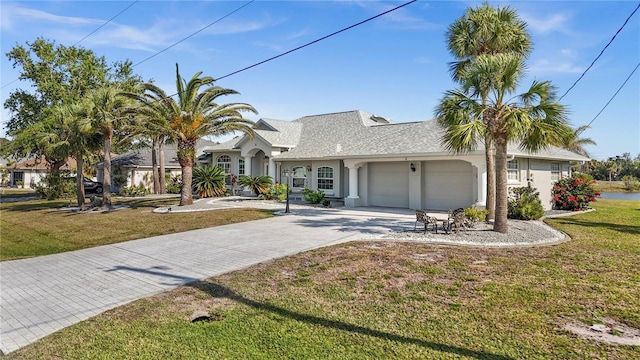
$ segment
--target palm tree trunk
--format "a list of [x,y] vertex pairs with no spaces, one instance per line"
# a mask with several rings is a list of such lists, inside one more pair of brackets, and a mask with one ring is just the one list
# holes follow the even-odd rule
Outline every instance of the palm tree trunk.
[[485,134],[485,155],[487,180],[486,197],[486,209],[489,211],[486,218],[487,221],[491,221],[495,219],[496,193],[495,161],[495,155],[493,147],[493,142],[492,138],[490,134]]
[[103,174],[103,198],[102,205],[104,208],[111,209],[112,205],[111,194],[111,140],[113,133],[113,129],[108,128],[104,135],[104,151]]
[[508,199],[507,176],[507,144],[506,135],[502,138],[494,138],[496,154],[495,155],[495,171],[496,189],[495,216],[494,231],[507,234],[508,228],[507,218],[508,214]]
[[85,196],[83,177],[83,158],[82,153],[78,153],[76,156],[77,167],[76,172],[76,188],[77,202],[78,206],[82,208],[84,206]]
[[160,191],[161,195],[166,193],[166,188],[165,167],[165,163],[164,140],[164,136],[163,136],[159,138],[158,146],[159,152],[160,161],[159,170],[159,181]]
[[161,191],[159,179],[159,175],[157,159],[157,152],[158,142],[157,137],[152,137],[152,147],[151,151],[152,163],[153,190],[155,195],[161,193]]
[[177,148],[178,162],[180,163],[182,170],[182,180],[183,184],[181,194],[180,206],[189,205],[193,204],[192,189],[192,176],[195,154],[195,147],[196,141],[187,139],[178,140]]

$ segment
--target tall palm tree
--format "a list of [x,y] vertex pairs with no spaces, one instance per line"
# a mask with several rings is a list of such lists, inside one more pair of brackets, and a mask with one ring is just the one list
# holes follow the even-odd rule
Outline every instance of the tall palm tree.
[[[508,7],[500,7],[494,8],[485,2],[482,6],[467,9],[466,13],[449,26],[447,33],[447,45],[450,52],[458,61],[450,63],[450,71],[454,80],[460,81],[461,75],[465,68],[470,65],[477,56],[505,53],[514,53],[526,58],[531,50],[531,40],[526,28],[526,23],[520,19],[515,10]],[[491,135],[487,133],[483,135],[485,150],[485,159],[487,171],[487,182],[486,207],[489,211],[487,220],[494,219],[495,202],[494,150]],[[487,105],[490,88],[481,85],[477,91],[483,105]]]
[[[176,64],[176,83],[178,102],[166,95],[164,91],[155,85],[148,83],[142,85],[143,95],[136,96],[146,110],[140,110],[140,113],[153,117],[158,117],[168,121],[167,136],[177,143],[177,151],[178,161],[181,166],[183,186],[181,194],[180,205],[189,205],[193,203],[192,194],[192,173],[196,155],[196,144],[199,139],[208,135],[219,136],[238,131],[243,132],[249,136],[253,137],[252,121],[241,116],[243,112],[258,113],[251,105],[244,103],[217,104],[217,99],[222,96],[240,94],[236,91],[214,85],[214,79],[208,76],[200,77],[202,72],[196,73],[188,82],[180,76],[178,64]],[[200,91],[203,86],[204,90]]]
[[111,193],[111,145],[115,128],[121,127],[128,117],[122,114],[122,110],[127,104],[127,99],[120,95],[120,90],[113,87],[102,87],[90,94],[89,98],[91,105],[91,109],[92,125],[102,134],[104,145],[103,149],[104,153],[103,172],[103,207],[108,208],[112,208]]
[[589,138],[581,138],[580,134],[591,127],[588,125],[584,125],[572,130],[568,137],[562,142],[562,147],[568,150],[576,153],[586,157],[590,157],[590,154],[584,148],[585,145],[597,145],[593,139]]
[[[470,151],[475,149],[479,140],[489,133],[495,146],[496,200],[494,231],[506,233],[508,229],[507,218],[508,193],[507,188],[507,145],[511,142],[518,142],[524,151],[537,151],[551,145],[559,145],[571,130],[567,123],[565,107],[556,101],[555,88],[547,81],[539,82],[535,81],[525,93],[513,96],[521,78],[524,65],[523,58],[515,54],[499,54],[495,55],[480,55],[460,73],[462,89],[448,91],[436,110],[436,117],[445,130],[443,142],[447,148],[459,151]],[[479,100],[477,94],[479,88],[486,86],[492,89],[486,104]]]

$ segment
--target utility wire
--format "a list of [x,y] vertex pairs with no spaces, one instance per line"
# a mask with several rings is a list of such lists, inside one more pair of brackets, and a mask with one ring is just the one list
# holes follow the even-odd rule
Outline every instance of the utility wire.
[[254,2],[256,0],[251,0],[246,3],[227,14],[211,23],[193,33],[182,39],[176,42],[164,49],[156,53],[131,66],[134,67],[143,63],[173,47],[188,39],[210,27],[214,25],[235,13]]
[[630,74],[614,94],[604,106],[592,120],[587,125],[587,127],[591,125],[606,108],[617,95],[640,66],[640,62],[639,62]]
[[343,32],[358,26],[382,16],[406,6],[417,1],[418,0],[412,0],[408,2],[384,12],[352,25],[320,38],[285,52],[254,64],[239,70],[233,72],[223,76],[215,79],[220,80],[233,75],[247,70],[291,53],[326,39]]
[[[75,46],[89,37],[95,33],[108,24],[120,15],[126,11],[138,2],[139,2],[139,0],[135,0],[125,8],[119,12],[114,16],[105,22],[97,28],[72,45],[73,46]],[[0,89],[2,89],[18,81],[20,79],[18,78],[0,87]]]
[[604,52],[614,40],[616,37],[622,30],[626,25],[631,18],[637,11],[640,7],[640,2],[638,5],[628,17],[623,24],[617,31],[611,39],[601,51],[599,54],[582,74],[574,83],[559,99],[559,101],[563,99],[567,94],[567,93],[573,89],[576,85],[585,75],[591,68],[595,63],[603,54]]
[[72,45],[73,46],[75,46],[87,38],[95,33],[108,24],[120,15],[126,11],[138,2],[140,0],[136,0],[130,4],[125,8],[110,19],[97,28],[87,35]]

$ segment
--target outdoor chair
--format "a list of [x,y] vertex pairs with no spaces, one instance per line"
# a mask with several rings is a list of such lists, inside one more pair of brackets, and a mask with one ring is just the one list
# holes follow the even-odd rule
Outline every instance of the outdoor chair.
[[460,228],[465,229],[466,231],[467,224],[467,220],[463,208],[457,208],[459,209],[449,210],[448,213],[448,222],[447,226],[448,232],[452,232],[454,226],[457,233]]
[[430,223],[437,234],[437,219],[428,215],[427,214],[427,213],[421,210],[416,210],[416,221],[414,225],[414,232],[417,228],[417,224],[420,222],[424,224],[424,233],[427,233],[426,232]]

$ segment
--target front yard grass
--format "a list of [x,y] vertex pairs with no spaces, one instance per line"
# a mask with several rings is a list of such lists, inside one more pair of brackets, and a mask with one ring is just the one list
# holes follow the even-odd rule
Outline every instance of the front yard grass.
[[151,211],[157,207],[176,204],[177,199],[118,198],[116,204],[130,207],[106,213],[75,213],[59,209],[69,204],[69,200],[59,201],[40,200],[0,204],[0,232],[2,239],[0,243],[0,260],[5,260],[44,255],[121,242],[135,239],[265,218],[272,216],[272,212],[253,209],[223,210],[185,213],[155,214]]
[[[607,345],[578,337],[562,329],[565,324],[576,322],[589,326],[609,319],[640,329],[640,205],[632,201],[601,200],[594,204],[597,211],[566,218],[550,219],[549,223],[572,236],[573,240],[556,246],[520,248],[476,248],[393,242],[354,242],[316,250],[269,262],[186,286],[118,308],[63,330],[9,355],[8,359],[62,358],[69,359],[157,359],[161,358],[204,359],[210,358],[275,359],[467,358],[498,359],[638,359],[640,347]],[[208,311],[213,321],[191,323],[188,318],[197,308]]]

